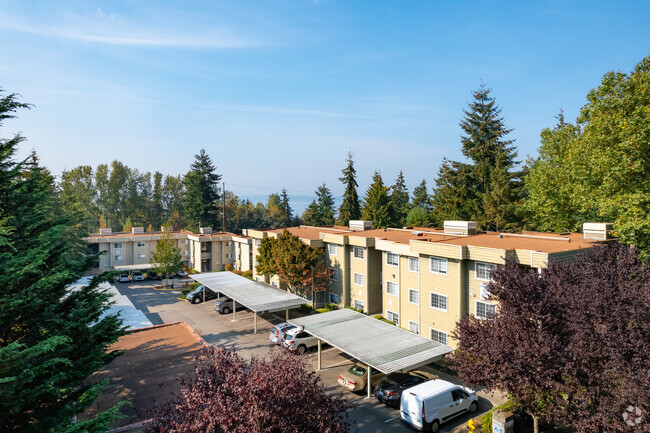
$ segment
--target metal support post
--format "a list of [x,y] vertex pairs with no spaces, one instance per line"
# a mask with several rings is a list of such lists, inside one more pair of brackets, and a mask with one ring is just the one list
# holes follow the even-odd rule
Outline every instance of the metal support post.
[[372,386],[371,382],[372,372],[372,367],[369,365],[367,365],[367,372],[368,376],[367,387],[367,397],[365,398],[370,399],[371,397],[371,390]]
[[257,314],[258,313],[254,312],[254,334],[256,334],[257,330]]
[[237,305],[235,300],[233,298],[233,317],[232,321],[235,322],[236,322],[236,311]]
[[317,346],[318,350],[317,367],[317,371],[320,371],[322,367],[321,366],[321,341],[322,340],[318,339]]

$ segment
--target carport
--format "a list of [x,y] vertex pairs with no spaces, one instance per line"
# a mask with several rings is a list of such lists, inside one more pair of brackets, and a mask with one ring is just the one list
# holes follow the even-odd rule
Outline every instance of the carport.
[[262,282],[256,282],[227,271],[188,275],[193,279],[213,291],[224,294],[233,300],[233,321],[236,321],[236,308],[238,303],[254,312],[254,333],[257,333],[257,314],[265,312],[275,312],[285,310],[286,321],[289,317],[289,311],[309,302],[308,300]]
[[145,270],[151,269],[156,266],[157,266],[157,264],[145,263],[145,264],[123,265],[114,266],[114,270],[120,272],[127,272]]
[[[305,331],[318,338],[318,370],[321,370],[321,345],[322,341],[355,358],[366,365],[369,381],[373,368],[383,373],[388,374],[399,371],[408,371],[440,359],[447,354],[453,352],[452,348],[393,325],[381,321],[349,309],[343,309],[330,312],[312,315],[288,321],[294,325],[303,327]],[[367,397],[371,398],[371,389],[369,385]]]

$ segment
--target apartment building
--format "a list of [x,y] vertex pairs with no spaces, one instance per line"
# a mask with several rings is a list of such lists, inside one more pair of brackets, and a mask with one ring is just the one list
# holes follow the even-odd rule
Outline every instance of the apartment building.
[[[484,319],[497,312],[498,304],[488,299],[487,286],[494,268],[505,263],[506,258],[511,258],[521,265],[542,270],[551,259],[562,260],[572,257],[581,249],[590,247],[596,242],[609,239],[612,225],[604,223],[586,223],[582,233],[557,234],[530,232],[517,233],[477,232],[476,223],[465,221],[446,221],[443,229],[418,228],[398,229],[371,229],[371,222],[351,221],[350,227],[315,227],[303,226],[287,228],[289,232],[301,238],[305,243],[323,250],[325,263],[330,270],[330,283],[325,300],[343,306],[352,306],[370,314],[379,314],[401,327],[454,347],[451,333],[459,319],[469,314]],[[259,254],[257,250],[262,239],[268,236],[278,237],[284,229],[248,230],[246,234],[253,239],[252,248],[253,258]],[[265,281],[280,287],[279,277],[275,276]],[[253,276],[260,281],[266,280],[253,269]]]
[[111,229],[100,229],[100,233],[94,234],[85,239],[96,252],[105,252],[100,257],[99,268],[106,271],[114,270],[116,266],[131,266],[136,267],[142,264],[144,268],[150,263],[157,244],[163,235],[170,235],[181,252],[183,262],[187,266],[201,272],[207,272],[223,270],[228,263],[236,270],[247,270],[251,269],[253,257],[251,246],[252,240],[246,236],[225,232],[212,232],[211,228],[201,228],[199,234],[184,230],[180,231],[170,231],[144,232],[143,227],[134,227],[131,232],[121,232],[113,233]]

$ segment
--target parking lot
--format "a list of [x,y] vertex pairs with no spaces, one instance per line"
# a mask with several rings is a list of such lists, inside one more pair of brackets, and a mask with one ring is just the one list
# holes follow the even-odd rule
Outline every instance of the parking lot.
[[[188,323],[209,344],[233,346],[242,357],[249,358],[253,355],[265,357],[271,349],[269,338],[269,332],[274,325],[284,321],[284,312],[260,315],[257,320],[258,332],[253,334],[253,313],[246,310],[237,310],[236,321],[232,322],[232,314],[222,315],[214,311],[212,301],[194,305],[178,299],[182,290],[154,290],[155,281],[115,283],[121,294],[128,296],[134,306],[143,312],[154,325],[182,321]],[[364,395],[352,393],[345,390],[337,383],[338,376],[349,368],[355,361],[334,347],[324,346],[322,352],[322,368],[319,372],[326,392],[338,394],[342,392],[354,407],[350,414],[360,432],[410,432],[415,431],[400,421],[398,410],[387,407],[373,398],[368,400]],[[503,396],[492,396],[479,392],[479,411],[473,415],[477,416],[503,401]],[[466,415],[442,425],[440,431],[449,432],[466,423],[470,416]],[[315,370],[317,366],[317,354],[312,352],[301,356],[306,356]],[[430,370],[434,374],[451,381],[456,381],[438,371]],[[299,313],[293,309],[289,317],[296,317]]]

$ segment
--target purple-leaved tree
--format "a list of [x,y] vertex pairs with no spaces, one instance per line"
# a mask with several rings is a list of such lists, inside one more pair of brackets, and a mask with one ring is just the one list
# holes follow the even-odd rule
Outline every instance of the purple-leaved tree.
[[533,418],[537,433],[539,416],[573,426],[577,432],[618,431],[638,432],[650,430],[648,391],[650,387],[650,266],[640,259],[636,248],[612,242],[587,249],[578,254],[575,261],[550,262],[540,275],[533,269],[521,267],[511,260],[493,272],[493,280],[488,287],[492,299],[498,301],[497,315],[488,321],[467,316],[460,321],[453,336],[459,340],[459,350],[450,357],[456,363],[459,378],[471,386],[502,390],[512,395]]
[[233,350],[217,347],[207,347],[203,352],[193,374],[180,379],[181,390],[156,410],[153,421],[145,431],[154,432],[183,433],[187,432],[280,433],[320,432],[341,433],[350,431],[352,423],[348,413],[349,406],[341,396],[330,396],[324,393],[320,378],[313,372],[308,372],[303,358],[291,355],[287,351],[273,350],[270,354],[270,360],[254,357],[248,363]]

